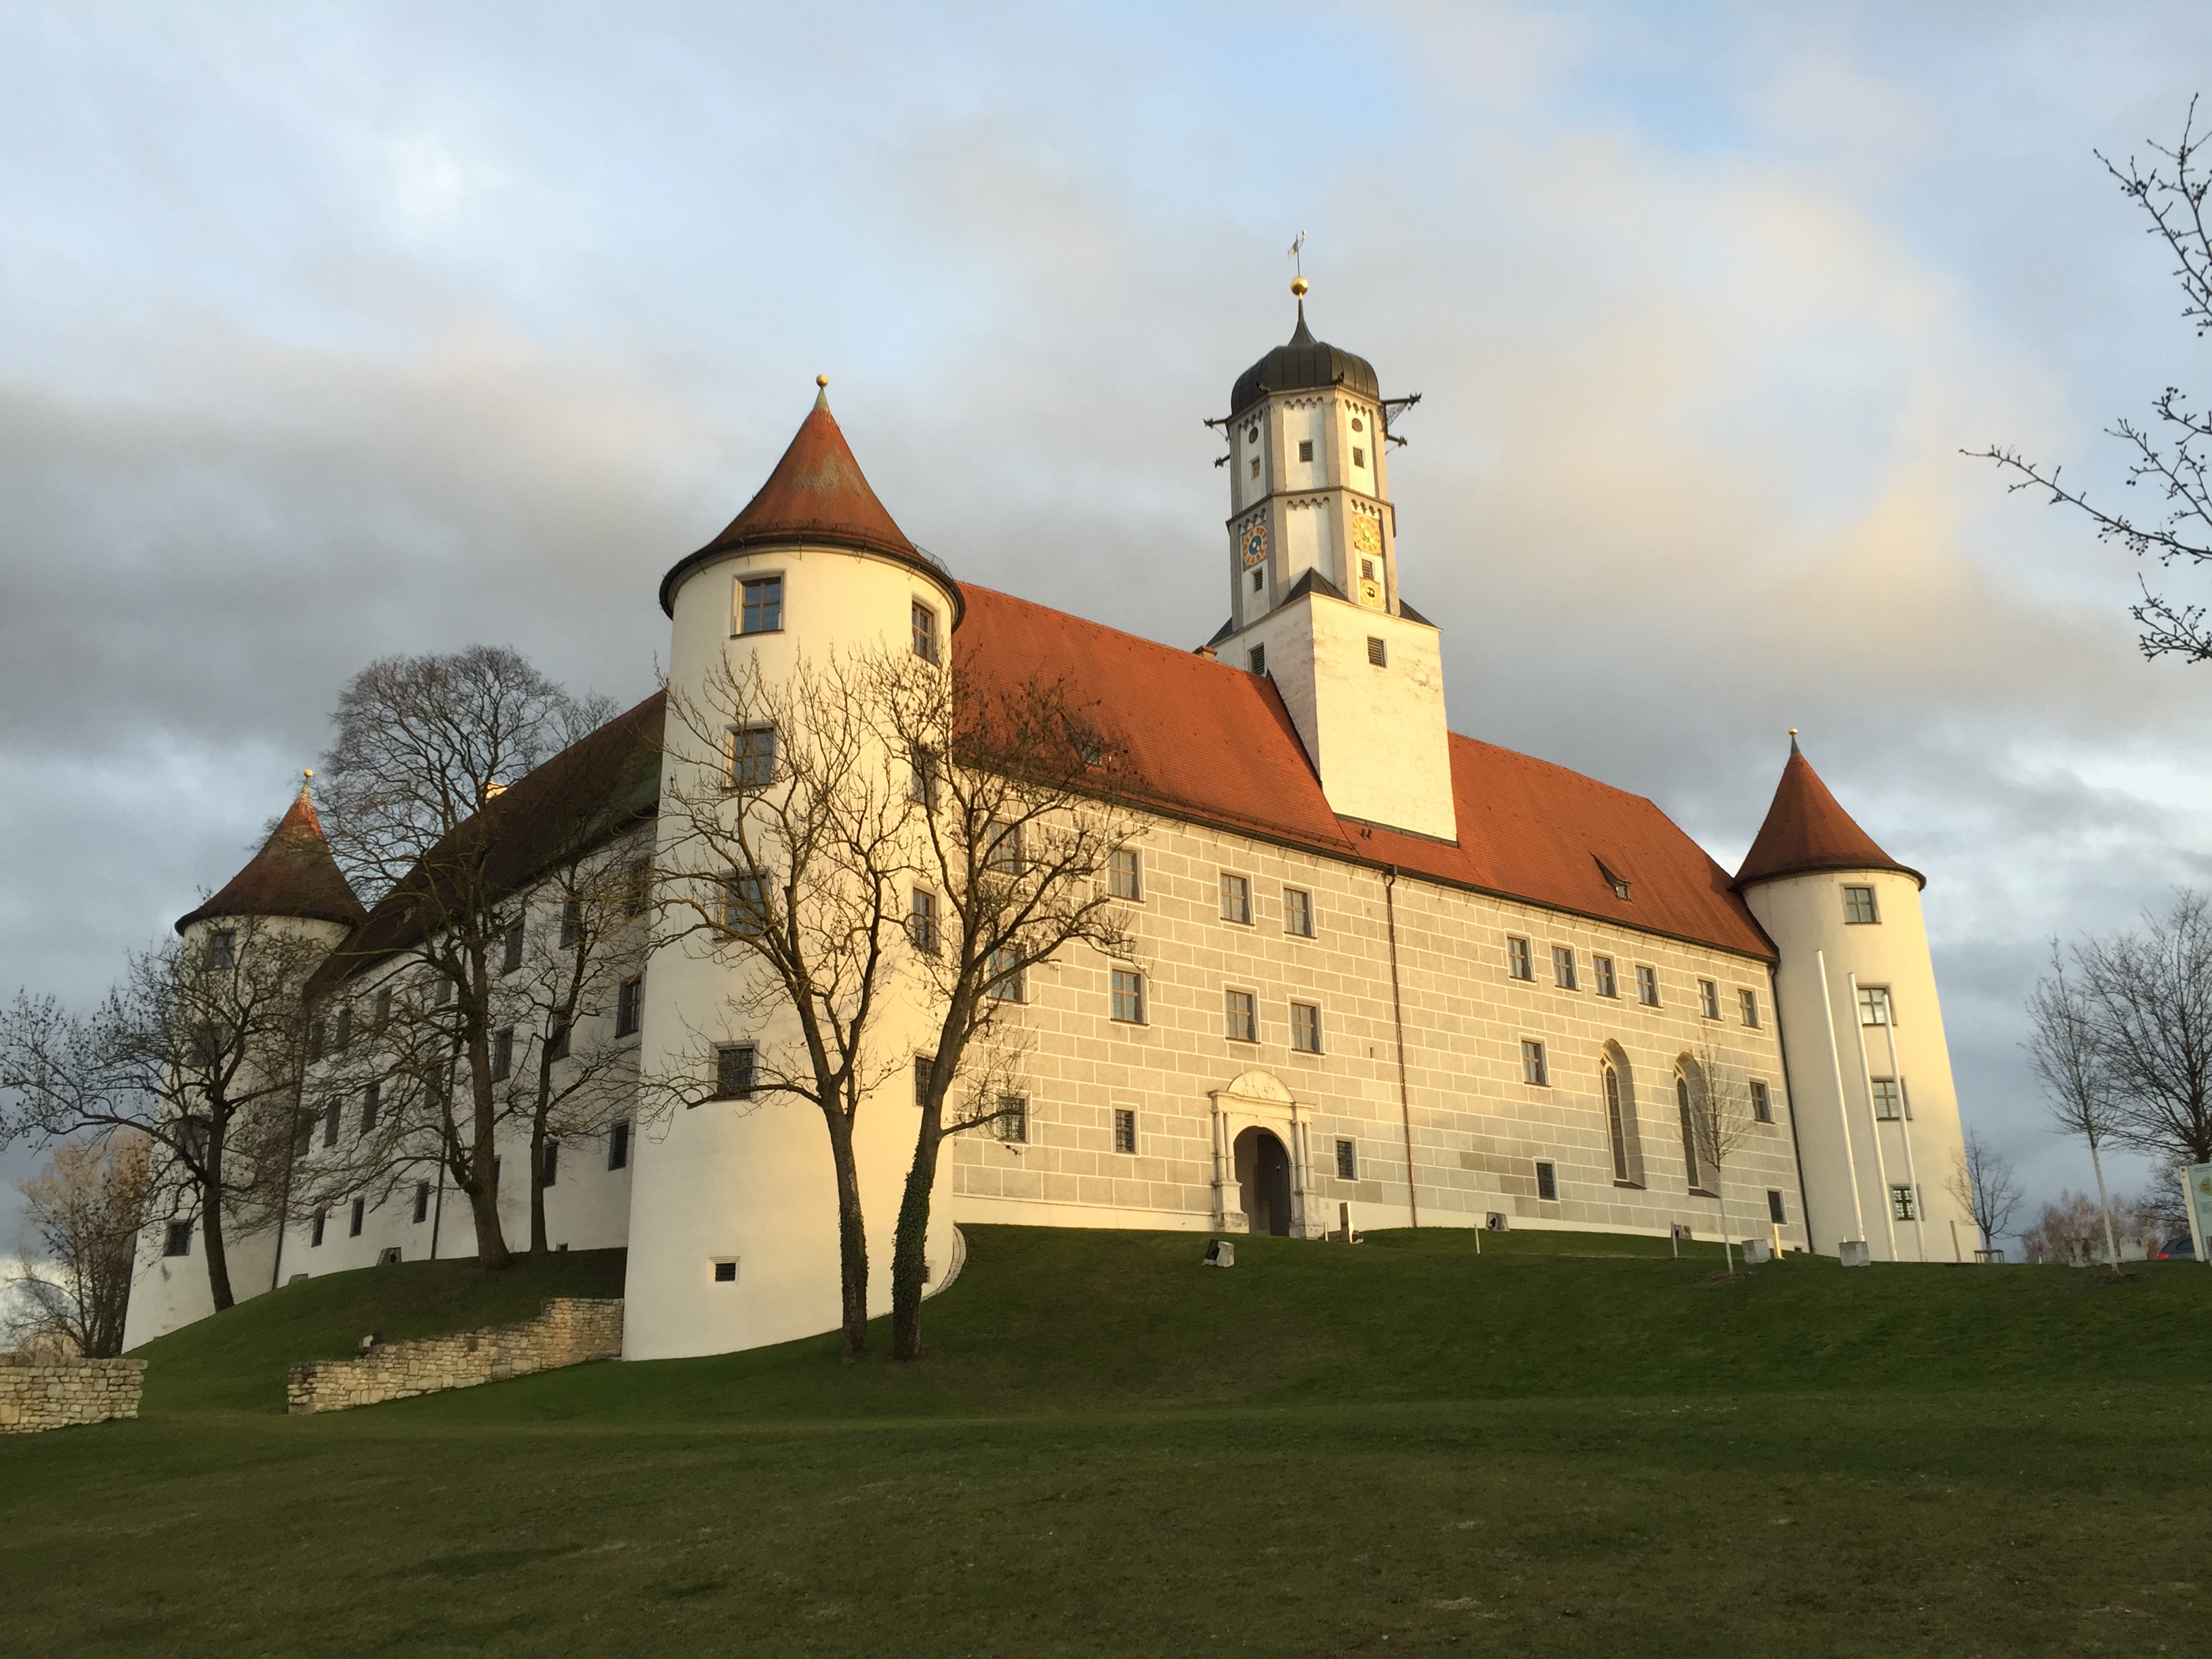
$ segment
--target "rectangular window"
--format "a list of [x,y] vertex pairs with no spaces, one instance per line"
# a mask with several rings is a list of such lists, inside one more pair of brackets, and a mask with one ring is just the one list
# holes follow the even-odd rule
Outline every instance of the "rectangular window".
[[[635,917],[643,914],[649,905],[651,896],[651,866],[649,861],[641,860],[629,867],[626,873],[623,888],[623,909],[627,916]],[[450,990],[449,986],[439,1000],[442,1004]]]
[[1511,977],[1525,981],[1533,981],[1533,957],[1529,941],[1522,938],[1508,938],[1509,970]]
[[557,1182],[559,1142],[550,1138],[543,1145],[540,1183],[541,1188],[552,1188]]
[[1111,975],[1111,1018],[1119,1022],[1141,1024],[1145,1021],[1145,994],[1144,977],[1141,973],[1114,970]]
[[1890,1078],[1875,1078],[1871,1079],[1875,1114],[1877,1119],[1884,1121],[1901,1121],[1903,1117],[1900,1091],[1897,1079]]
[[1860,1022],[1863,1026],[1887,1026],[1895,1024],[1887,988],[1861,986],[1857,994]]
[[750,1099],[753,1096],[756,1079],[756,1046],[750,1044],[728,1044],[716,1047],[714,1099]]
[[503,1158],[495,1155],[492,1162],[492,1179],[491,1183],[494,1195],[496,1199],[501,1190],[503,1170]]
[[1548,1070],[1545,1046],[1540,1041],[1523,1040],[1522,1043],[1524,1083],[1539,1086],[1548,1086]]
[[320,1247],[324,1242],[327,1215],[326,1211],[319,1210],[312,1216],[310,1243],[311,1247]]
[[917,744],[910,750],[909,761],[910,767],[909,799],[933,811],[937,802],[938,758],[933,750]]
[[573,1026],[569,1021],[562,1020],[555,1024],[548,1041],[549,1059],[557,1060],[567,1058],[570,1053]]
[[1352,466],[1356,469],[1364,469],[1364,447],[1356,446],[1352,448]]
[[1139,854],[1135,849],[1119,849],[1111,854],[1109,869],[1109,891],[1114,897],[1132,901],[1142,901],[1143,890]]
[[1312,440],[1300,440],[1298,446],[1298,459],[1303,462],[1311,462],[1314,458],[1314,447]]
[[364,1199],[357,1198],[352,1201],[349,1227],[349,1237],[358,1237],[363,1232],[366,1206]]
[[915,949],[933,956],[939,951],[939,929],[937,897],[933,893],[917,888],[911,892],[908,925],[909,940]]
[[1019,875],[1025,869],[1023,825],[1020,822],[993,823],[987,831],[985,867],[991,872],[1004,875]]
[[353,1022],[351,1005],[344,1004],[340,1006],[336,1017],[334,1050],[343,1053],[350,1042]]
[[1787,1219],[1784,1194],[1780,1190],[1769,1189],[1766,1194],[1769,1214],[1771,1222],[1777,1224],[1785,1224]]
[[380,1102],[380,1083],[373,1080],[364,1087],[360,1121],[360,1136],[365,1139],[374,1132],[378,1121]]
[[1878,920],[1874,889],[1867,885],[1845,885],[1843,890],[1846,924],[1865,925],[1876,923]]
[[763,789],[775,782],[777,771],[778,733],[772,723],[731,728],[727,735],[726,784],[732,789]]
[[1248,654],[1249,671],[1255,676],[1264,675],[1267,672],[1265,646],[1261,645],[1251,647]]
[[503,1081],[508,1077],[512,1068],[514,1045],[514,1030],[511,1026],[492,1033],[490,1053],[490,1072],[492,1081]]
[[453,1001],[454,988],[453,981],[441,973],[434,976],[432,1000],[434,1006],[441,1008],[450,1005]]
[[738,937],[758,937],[765,932],[769,917],[769,888],[764,874],[733,872],[724,878],[722,898],[722,924],[728,932]]
[[1739,992],[1741,1021],[1746,1027],[1754,1029],[1759,1026],[1759,1006],[1756,993],[1750,989],[1742,989]]
[[1576,954],[1571,947],[1555,946],[1551,950],[1556,987],[1573,991],[1577,986]]
[[1315,932],[1314,910],[1311,893],[1301,890],[1285,889],[1284,892],[1284,927],[1285,933],[1311,939]]
[[1253,992],[1229,990],[1224,993],[1226,1034],[1231,1041],[1255,1043],[1258,1040],[1256,1021],[1256,997]]
[[739,634],[749,635],[781,630],[784,583],[780,574],[743,580],[741,586]]
[[1261,462],[1259,457],[1253,457],[1249,462],[1249,475],[1251,478],[1257,479],[1260,475]]
[[504,933],[501,964],[501,973],[514,972],[522,966],[525,935],[525,924],[522,919],[518,918],[508,925]]
[[326,1104],[324,1116],[323,1143],[325,1147],[334,1147],[337,1143],[341,1122],[342,1107],[338,1099],[333,1097]]
[[1594,988],[1596,995],[1607,998],[1617,998],[1619,994],[1613,958],[1604,956],[1594,956],[1592,961]]
[[719,1284],[735,1284],[738,1275],[738,1263],[734,1259],[715,1260],[712,1264],[713,1282]]
[[641,976],[633,976],[618,986],[615,1036],[621,1037],[635,1034],[640,1030],[641,1013]]
[[1018,1096],[1002,1096],[999,1097],[994,1126],[996,1135],[1001,1141],[1019,1144],[1027,1142],[1028,1109],[1026,1100]]
[[629,1147],[630,1124],[626,1121],[615,1122],[610,1128],[607,1169],[611,1171],[622,1170],[627,1166]]
[[911,648],[914,654],[932,664],[940,662],[936,613],[932,608],[917,600],[911,604]]
[[1558,1199],[1558,1190],[1555,1164],[1545,1161],[1537,1161],[1534,1165],[1536,1180],[1537,1195],[1541,1201],[1556,1202]]
[[391,1018],[393,993],[390,988],[377,991],[373,1001],[372,1030],[380,1036],[388,1029]]
[[328,1028],[325,1021],[319,1017],[311,1021],[307,1035],[307,1059],[311,1061],[319,1061],[325,1055],[328,1044]]
[[562,908],[558,939],[560,949],[569,949],[576,945],[581,934],[581,903],[574,898],[564,901]]
[[934,1064],[934,1055],[917,1054],[913,1064],[915,1104],[918,1107],[926,1106]]
[[428,1220],[431,1201],[431,1184],[428,1182],[418,1182],[416,1188],[412,1213],[412,1224],[422,1224]]
[[1249,925],[1252,920],[1250,883],[1249,878],[1224,872],[1220,877],[1221,916],[1232,922]]
[[1639,1002],[1644,1006],[1655,1008],[1660,1006],[1659,988],[1656,970],[1653,967],[1639,965],[1636,969],[1636,975]]
[[1720,1012],[1717,983],[1710,980],[1700,979],[1698,982],[1700,1011],[1703,1017],[1709,1019],[1719,1019]]
[[[209,969],[219,972],[230,970],[234,967],[236,935],[233,930],[219,930],[210,933],[207,954]],[[179,1250],[171,1254],[185,1254]]]
[[1772,1123],[1773,1118],[1771,1089],[1764,1080],[1753,1079],[1749,1086],[1754,1120],[1761,1123]]
[[1387,667],[1387,647],[1383,639],[1375,636],[1369,636],[1366,641],[1367,659],[1370,665],[1380,667]]
[[1899,1184],[1891,1187],[1891,1193],[1893,1218],[1899,1221],[1915,1220],[1916,1210],[1913,1188],[1910,1185]]
[[167,1224],[163,1250],[164,1257],[180,1257],[189,1255],[193,1223],[188,1220],[173,1220]]
[[1114,1150],[1118,1153],[1135,1154],[1137,1149],[1137,1115],[1134,1109],[1117,1109],[1114,1113]]
[[298,1158],[306,1157],[312,1149],[315,1124],[315,1115],[311,1112],[301,1112],[297,1119],[294,1147],[294,1158]]
[[1001,1000],[1019,1003],[1026,1002],[1026,969],[1021,964],[1019,951],[1009,945],[993,953],[987,966],[993,975],[988,985],[988,994]]
[[1296,1051],[1318,1054],[1322,1051],[1322,1040],[1321,1012],[1317,1005],[1293,1002],[1291,1006],[1291,1046]]
[[1358,1179],[1358,1157],[1356,1142],[1351,1139],[1339,1139],[1334,1141],[1336,1173],[1339,1179],[1351,1181]]

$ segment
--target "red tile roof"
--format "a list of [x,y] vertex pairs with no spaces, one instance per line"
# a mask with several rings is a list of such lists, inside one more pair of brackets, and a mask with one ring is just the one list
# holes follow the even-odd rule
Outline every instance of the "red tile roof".
[[[1120,757],[1131,787],[1142,800],[1166,812],[1310,850],[1587,915],[1605,921],[1771,959],[1776,952],[1720,867],[1650,802],[1564,769],[1454,733],[1449,739],[1460,845],[1363,824],[1334,814],[1272,680],[974,585],[963,585],[968,614],[953,641],[963,660],[1010,685],[1061,680]],[[1617,898],[1607,871],[1630,882],[1630,899]]]
[[1925,880],[1919,872],[1893,860],[1844,810],[1798,749],[1793,735],[1792,750],[1765,820],[1735,880],[1738,889],[1767,879],[1816,871],[1855,869],[1888,870],[1909,875],[1924,887]]
[[307,787],[303,787],[266,842],[246,866],[211,898],[175,921],[179,935],[195,921],[221,916],[272,916],[324,920],[356,927],[367,914],[333,859]]

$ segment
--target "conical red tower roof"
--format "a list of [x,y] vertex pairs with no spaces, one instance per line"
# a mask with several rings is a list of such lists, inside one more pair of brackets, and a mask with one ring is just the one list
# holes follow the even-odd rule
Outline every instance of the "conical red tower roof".
[[1814,871],[1863,869],[1890,870],[1911,876],[1924,888],[1924,877],[1891,858],[1844,810],[1800,751],[1793,732],[1790,754],[1765,818],[1736,877],[1735,885],[1740,889],[1763,880]]
[[366,920],[366,913],[332,855],[305,784],[264,844],[246,866],[210,899],[175,922],[179,935],[196,921],[221,916],[277,916],[330,921],[353,927]]
[[663,610],[672,615],[672,596],[684,576],[702,561],[741,548],[803,542],[866,550],[925,566],[935,565],[902,532],[872,489],[831,412],[823,390],[764,484],[731,523],[707,545],[679,562],[663,580],[659,594]]

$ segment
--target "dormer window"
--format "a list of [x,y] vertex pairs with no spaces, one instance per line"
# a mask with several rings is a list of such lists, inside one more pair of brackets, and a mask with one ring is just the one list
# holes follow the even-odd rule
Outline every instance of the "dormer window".
[[1631,884],[1628,879],[1615,873],[1601,860],[1599,866],[1601,874],[1611,887],[1616,898],[1623,902],[1628,902],[1631,898]]

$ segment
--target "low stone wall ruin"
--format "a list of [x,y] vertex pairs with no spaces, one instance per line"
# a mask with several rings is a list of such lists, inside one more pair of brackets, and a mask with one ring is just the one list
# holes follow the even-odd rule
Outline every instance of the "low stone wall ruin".
[[547,1301],[539,1317],[515,1323],[451,1335],[377,1345],[354,1360],[301,1363],[290,1367],[288,1381],[289,1409],[293,1414],[333,1411],[492,1382],[590,1361],[620,1358],[623,1339],[623,1303],[617,1299],[556,1298]]
[[118,1418],[135,1418],[138,1411],[146,1362],[134,1359],[38,1358],[0,1352],[0,1434],[28,1433]]

